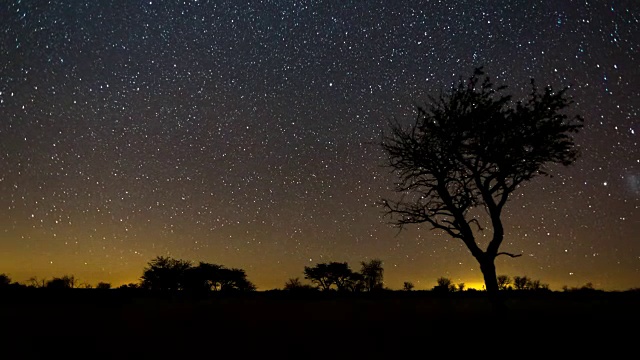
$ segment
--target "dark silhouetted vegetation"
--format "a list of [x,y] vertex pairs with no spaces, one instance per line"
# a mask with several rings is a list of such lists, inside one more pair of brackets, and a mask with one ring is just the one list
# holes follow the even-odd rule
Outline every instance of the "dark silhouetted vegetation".
[[406,291],[412,291],[414,288],[415,287],[413,283],[411,282],[404,282],[403,285],[403,290]]
[[595,289],[595,288],[591,282],[590,282],[580,287],[571,287],[571,288],[565,285],[562,289],[565,292],[581,292],[585,293],[600,292],[604,292],[601,290]]
[[516,290],[524,290],[527,288],[527,284],[531,281],[530,280],[527,276],[515,276],[513,279],[514,286]]
[[320,289],[325,291],[330,290],[334,287],[339,291],[355,290],[364,288],[364,279],[361,274],[354,273],[346,262],[332,262],[328,263],[320,263],[313,267],[305,267],[304,270],[305,279],[308,279]]
[[77,285],[77,279],[72,275],[65,275],[61,277],[55,277],[50,280],[46,281],[45,287],[49,289],[74,289]]
[[144,268],[142,277],[141,278],[141,285],[144,289],[163,291],[175,291],[184,289],[186,280],[186,271],[192,267],[190,262],[168,257],[158,256],[150,261],[147,267]]
[[156,291],[169,292],[174,292],[183,290],[193,293],[207,293],[211,291],[252,291],[256,289],[255,285],[248,280],[244,270],[236,268],[227,268],[221,265],[200,262],[197,266],[194,266],[188,261],[159,256],[150,261],[143,271],[140,286],[145,289]]
[[[320,339],[322,345],[337,342],[335,358],[410,358],[398,354],[408,344],[419,344],[426,340],[441,347],[447,339],[459,342],[469,336],[476,340],[486,337],[485,344],[496,339],[495,325],[505,326],[498,329],[501,344],[518,343],[529,337],[548,342],[555,339],[577,336],[577,344],[582,344],[588,336],[618,334],[617,341],[625,334],[634,334],[617,323],[633,324],[640,320],[640,291],[608,292],[596,290],[590,282],[579,288],[565,288],[561,291],[535,291],[538,282],[524,276],[513,276],[515,289],[502,290],[509,311],[496,316],[485,291],[470,289],[445,277],[436,278],[436,286],[427,290],[415,290],[412,282],[404,282],[402,289],[394,290],[367,285],[367,278],[360,273],[351,271],[347,263],[326,263],[307,268],[328,272],[323,275],[331,285],[325,292],[297,277],[288,279],[282,289],[253,291],[244,271],[202,262],[196,266],[184,261],[164,261],[149,261],[144,272],[162,269],[179,271],[180,277],[168,270],[169,281],[163,281],[161,270],[148,277],[163,285],[157,287],[131,283],[112,289],[109,283],[99,282],[92,288],[69,275],[45,281],[32,278],[34,286],[20,285],[4,275],[0,289],[0,322],[5,330],[2,338],[6,344],[3,354],[22,359],[52,357],[52,346],[39,346],[45,340],[53,340],[57,345],[73,337],[73,343],[61,350],[67,355],[76,350],[90,348],[81,354],[93,358],[176,358],[211,357],[213,347],[219,357],[229,349],[231,357],[264,357],[265,349],[273,349],[284,358],[309,358],[309,339]],[[20,338],[38,346],[15,346]],[[368,284],[380,284],[382,279],[377,276]],[[319,351],[319,358],[326,358],[328,353]],[[340,288],[332,281],[339,277]]]
[[522,290],[545,291],[549,291],[549,284],[544,284],[539,280],[533,280],[526,276],[513,276],[513,285],[516,290]]
[[[460,78],[456,86],[436,97],[429,97],[426,106],[418,105],[416,118],[412,125],[406,126],[397,121],[391,123],[389,132],[380,143],[388,156],[387,164],[398,177],[394,190],[403,196],[398,200],[384,199],[381,204],[394,225],[402,228],[410,224],[428,223],[435,230],[439,230],[463,242],[480,265],[487,291],[494,298],[499,289],[495,266],[495,257],[502,255],[515,257],[520,255],[500,251],[504,236],[502,212],[511,194],[515,192],[525,183],[541,175],[549,175],[549,164],[570,165],[576,160],[578,153],[572,136],[583,127],[582,117],[569,117],[565,110],[573,103],[566,95],[566,88],[556,92],[548,85],[541,92],[531,80],[531,92],[527,100],[513,102],[511,95],[502,95],[507,86],[496,87],[480,68],[469,79]],[[486,227],[492,231],[492,237],[485,250],[481,249],[476,241],[476,230],[482,231]],[[478,210],[483,210],[488,215],[483,218]],[[486,219],[488,226],[482,224],[481,219]]]
[[99,282],[96,286],[95,288],[104,290],[111,289],[111,284],[109,283],[103,282]]
[[288,279],[284,286],[284,290],[294,292],[305,292],[316,291],[319,289],[309,284],[303,284],[300,279],[301,278],[295,277],[297,278],[292,278]]
[[129,284],[124,284],[118,287],[118,289],[130,290],[133,289],[139,289],[141,288],[140,284],[134,283],[127,283]]
[[441,293],[454,292],[456,289],[455,285],[451,280],[451,279],[443,277],[441,277],[436,280],[437,284],[438,285],[434,286],[433,291]]
[[42,288],[46,287],[47,281],[46,279],[39,279],[35,276],[30,278],[27,281],[27,286],[35,288]]
[[497,277],[498,289],[501,290],[506,290],[510,288],[511,280],[511,278],[507,275],[498,275]]
[[360,273],[361,273],[364,281],[365,290],[371,292],[371,291],[382,290],[384,287],[383,279],[384,275],[383,261],[379,259],[373,259],[369,261],[362,261]]
[[[382,260],[378,259],[371,259],[373,260],[360,262],[361,268],[361,272],[356,272],[351,269],[348,263],[344,262],[337,262],[321,263],[311,267],[305,266],[303,273],[306,279],[308,280],[319,289],[325,291],[331,290],[357,292],[366,292],[379,291],[384,289],[384,270]],[[294,284],[289,284],[290,288]]]
[[11,285],[11,278],[6,274],[2,273],[0,275],[0,288],[5,288]]

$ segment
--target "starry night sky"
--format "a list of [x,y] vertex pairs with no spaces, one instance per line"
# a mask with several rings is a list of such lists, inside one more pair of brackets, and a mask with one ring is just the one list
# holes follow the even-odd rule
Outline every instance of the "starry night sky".
[[404,281],[412,281],[418,289],[431,289],[441,275],[479,289],[483,283],[478,264],[462,243],[418,224],[398,233],[375,202],[390,195],[394,179],[384,165],[385,155],[377,144],[391,117],[412,120],[413,102],[421,102],[479,66],[517,98],[527,94],[530,78],[558,89],[568,85],[575,103],[570,110],[585,117],[585,129],[575,138],[582,155],[573,166],[553,168],[554,178],[536,178],[512,197],[505,210],[506,238],[500,250],[524,254],[519,258],[498,257],[497,273],[538,279],[555,290],[592,283],[597,289],[626,290],[640,285],[640,1],[352,1],[219,0],[10,1],[0,4],[0,271],[17,281],[73,274],[82,283],[111,282],[113,286],[138,281],[147,262],[158,255],[243,268],[260,290],[281,288],[289,278],[303,277],[303,268],[322,262],[345,261],[358,271],[360,261],[379,257],[384,262],[386,287],[400,289]]

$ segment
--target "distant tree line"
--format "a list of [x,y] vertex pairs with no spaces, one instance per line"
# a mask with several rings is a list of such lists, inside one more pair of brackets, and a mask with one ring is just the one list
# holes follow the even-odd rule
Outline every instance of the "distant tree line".
[[[117,289],[136,289],[157,292],[186,292],[200,294],[219,292],[247,292],[256,291],[256,286],[248,279],[244,269],[228,268],[222,265],[200,262],[196,265],[189,261],[159,256],[147,263],[139,282],[121,285]],[[303,272],[306,284],[298,277],[287,279],[282,290],[292,292],[316,292],[320,291],[347,292],[376,292],[390,289],[384,286],[384,271],[382,259],[373,259],[361,262],[359,271],[352,270],[347,262],[333,262],[319,263],[314,266],[305,266]],[[30,278],[24,283],[13,282],[8,274],[0,273],[0,290],[20,288],[70,289],[77,288],[107,290],[113,288],[109,282],[99,282],[94,287],[85,283],[81,283],[72,275],[66,275],[49,279]],[[527,291],[550,292],[549,285],[526,276],[497,275],[499,291]],[[448,277],[439,277],[431,291],[437,293],[448,293],[479,290],[467,288],[464,282],[455,283]],[[591,282],[579,287],[563,286],[562,292],[581,292],[598,291]],[[414,291],[415,287],[413,282],[407,281],[403,283],[402,291]],[[631,292],[639,289],[630,289]]]
[[[144,289],[155,292],[171,292],[182,291],[201,294],[209,292],[239,292],[254,291],[257,287],[248,279],[244,270],[237,268],[228,268],[222,265],[202,262],[195,266],[189,261],[167,257],[159,256],[149,261],[144,269],[139,283],[131,283],[120,286],[119,289]],[[17,288],[21,287],[55,289],[94,288],[88,284],[80,283],[73,275],[65,275],[61,277],[55,277],[49,280],[32,277],[24,284],[13,282],[7,274],[1,273],[0,278],[0,289]],[[111,289],[111,284],[106,282],[99,282],[94,289],[105,290]]]
[[[539,280],[534,280],[526,276],[514,276],[513,279],[507,275],[497,275],[498,288],[500,291],[517,290],[546,291],[550,291],[548,284],[544,284]],[[444,277],[437,278],[437,285],[433,287],[433,291],[442,293],[443,292],[448,292],[465,291],[466,287],[465,283],[454,284],[451,279]]]
[[362,261],[360,264],[360,272],[353,271],[347,262],[337,262],[319,263],[312,267],[305,266],[303,271],[305,279],[309,280],[312,284],[302,284],[299,278],[290,278],[285,284],[284,289],[289,291],[312,290],[348,292],[370,292],[384,290],[383,278],[384,274],[383,262],[379,259],[373,259],[369,261]]
[[[295,291],[309,291],[313,290],[347,292],[371,292],[385,289],[383,281],[384,269],[382,259],[375,259],[361,262],[360,272],[353,271],[346,262],[337,262],[319,263],[312,267],[304,266],[304,278],[309,280],[310,284],[303,284],[299,277],[291,278],[285,283],[284,290]],[[534,280],[526,276],[514,276],[513,279],[507,275],[498,275],[497,279],[500,291],[512,290],[550,291],[548,284],[544,284],[539,280]],[[435,292],[442,293],[461,292],[467,290],[465,283],[461,282],[456,284],[450,279],[446,277],[441,277],[436,280],[436,284],[431,290]],[[413,291],[415,287],[411,281],[405,281],[402,290],[407,291]],[[565,286],[564,291],[570,291]],[[478,291],[475,289],[467,289],[471,291]]]

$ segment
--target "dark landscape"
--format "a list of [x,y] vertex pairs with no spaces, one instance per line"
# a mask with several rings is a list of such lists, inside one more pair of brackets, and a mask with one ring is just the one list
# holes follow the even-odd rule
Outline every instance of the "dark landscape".
[[0,359],[430,359],[434,358],[637,359],[640,317],[640,215],[639,90],[640,1],[261,1],[29,1],[0,1]]
[[[57,354],[91,354],[90,358],[180,358],[224,354],[241,358],[270,354],[296,358],[344,358],[409,356],[413,351],[443,348],[448,352],[468,352],[484,344],[501,343],[500,348],[531,352],[555,352],[575,355],[606,350],[610,354],[630,350],[637,335],[637,325],[640,318],[640,292],[633,290],[621,292],[583,291],[537,293],[513,291],[505,291],[507,311],[495,313],[482,290],[441,294],[430,291],[384,291],[379,293],[341,294],[334,292],[297,293],[278,290],[237,294],[215,294],[202,299],[181,294],[159,294],[137,289],[75,289],[57,290],[26,288],[1,293],[3,340],[22,358]],[[450,346],[466,346],[457,351]]]

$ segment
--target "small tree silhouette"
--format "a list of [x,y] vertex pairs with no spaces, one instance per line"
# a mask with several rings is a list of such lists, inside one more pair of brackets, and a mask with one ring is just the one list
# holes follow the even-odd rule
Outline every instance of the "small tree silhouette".
[[455,291],[455,285],[451,280],[451,279],[445,277],[441,277],[437,279],[437,284],[433,289],[433,291],[446,293]]
[[531,280],[529,283],[529,289],[533,290],[535,290],[533,291],[542,289],[545,285],[540,282],[542,281],[538,280]]
[[324,263],[320,263],[313,267],[309,267],[305,266],[304,271],[305,279],[309,280],[314,284],[321,290],[325,291],[330,290],[333,283],[333,279],[330,273],[328,268],[328,264]]
[[320,263],[313,267],[305,267],[304,269],[305,279],[307,279],[318,286],[321,290],[330,290],[334,284],[338,291],[350,290],[352,288],[352,284],[354,280],[354,274],[347,263],[333,262],[328,263]]
[[521,276],[523,277],[518,276],[514,276],[513,281],[514,286],[516,290],[525,290],[529,288],[531,283],[531,280],[526,276]]
[[498,276],[497,277],[498,289],[501,290],[507,290],[510,288],[511,280],[509,276],[505,275],[500,275]]
[[596,290],[592,283],[590,282],[587,283],[578,289],[578,290],[587,292],[591,292],[596,291]]
[[291,278],[286,281],[284,288],[286,290],[300,289],[303,285],[299,278],[297,277],[295,278]]
[[11,279],[7,274],[3,273],[1,274],[0,275],[0,288],[4,288],[9,287],[9,286],[11,283]]
[[168,257],[158,256],[150,261],[147,267],[144,268],[142,277],[141,278],[141,287],[151,290],[164,291],[173,291],[182,290],[184,283],[184,274],[191,266],[190,262]]
[[317,291],[317,288],[312,286],[308,284],[303,284],[300,279],[301,278],[295,277],[297,278],[292,278],[288,279],[284,286],[284,290],[289,291],[295,292],[306,291]]
[[414,288],[414,284],[411,282],[404,282],[403,286],[403,290],[408,291],[412,291]]
[[251,282],[247,279],[247,275],[243,269],[234,268],[230,269],[223,268],[221,271],[222,272],[222,276],[220,284],[220,291],[240,291],[244,292],[256,290],[256,286]]
[[107,289],[111,289],[111,284],[109,283],[104,282],[100,282],[96,285],[96,289],[107,290]]
[[462,283],[458,283],[457,286],[458,291],[462,292],[463,291],[465,290],[465,286],[466,286],[464,282],[460,282]]
[[363,261],[362,260],[360,274],[362,274],[366,291],[370,291],[369,292],[383,289],[383,281],[384,269],[382,265],[383,264],[382,260],[378,259],[373,259],[367,262]]
[[544,284],[539,280],[533,280],[526,276],[514,276],[513,281],[514,288],[517,290],[521,290],[544,291],[549,291],[549,284]]
[[40,279],[39,279],[35,276],[30,278],[27,281],[27,285],[28,287],[37,288],[45,288],[47,283],[47,282],[46,278]]
[[61,277],[55,277],[48,281],[46,283],[45,287],[49,289],[71,289],[76,287],[77,283],[77,279],[72,275],[65,275]]
[[[348,290],[354,292],[372,291],[368,286],[373,284],[370,282],[368,283],[364,275],[358,272],[351,272],[351,274],[347,277],[345,281],[343,290]],[[382,284],[380,284],[378,288],[375,284],[373,288],[372,287],[373,291],[382,289]]]

